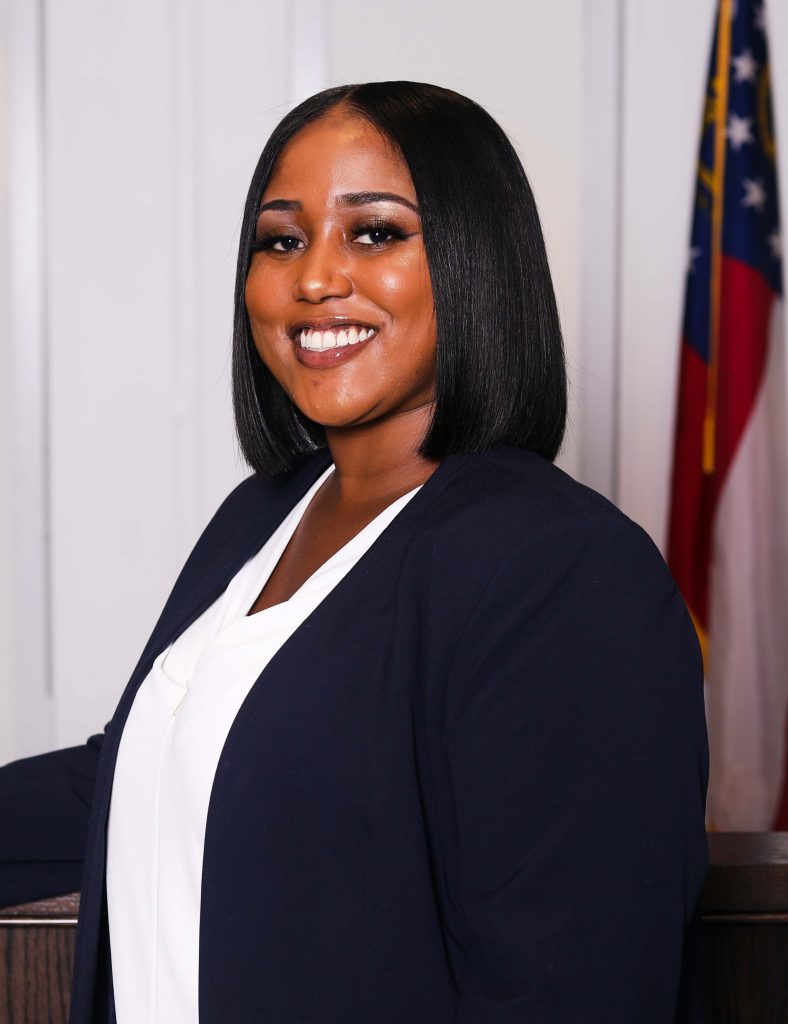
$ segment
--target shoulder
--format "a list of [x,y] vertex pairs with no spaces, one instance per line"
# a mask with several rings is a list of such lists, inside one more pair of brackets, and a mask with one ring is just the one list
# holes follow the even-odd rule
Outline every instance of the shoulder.
[[[503,673],[516,689],[527,678],[544,682],[560,698],[574,686],[592,685],[593,693],[618,693],[623,686],[632,697],[653,689],[667,703],[671,692],[688,691],[675,699],[693,701],[693,713],[702,706],[702,663],[699,645],[686,606],[664,559],[649,535],[611,502],[535,454],[508,449],[471,460],[444,491],[445,500],[434,502],[432,526],[424,525],[424,536],[430,536],[430,556],[423,556],[431,574],[430,615],[446,638],[455,696],[468,680],[471,690],[482,676],[494,680]],[[450,491],[465,494],[465,503],[450,497]]]
[[602,495],[583,485],[540,456],[525,450],[509,448],[451,458],[454,464],[416,515],[402,567],[401,581],[409,600],[416,602],[421,621],[430,621],[431,644],[444,643],[447,662],[468,642],[475,649],[484,637],[494,637],[509,627],[514,645],[525,642],[525,624],[536,625],[543,616],[560,626],[565,636],[628,637],[626,644],[651,630],[667,611],[688,650],[696,645],[686,609],[665,561],[648,534]]
[[604,496],[582,484],[543,457],[525,449],[503,446],[486,452],[456,457],[459,463],[450,480],[425,509],[416,527],[417,536],[437,554],[456,558],[458,551],[465,566],[475,563],[491,569],[523,559],[531,562],[536,549],[556,555],[564,562],[586,547],[601,561],[627,549],[635,551],[659,573],[669,575],[659,551],[647,533]]
[[457,456],[458,466],[441,495],[441,501],[434,503],[434,515],[443,517],[446,523],[453,518],[458,526],[486,520],[503,529],[535,525],[555,517],[568,514],[584,516],[605,513],[615,517],[623,515],[612,502],[594,490],[580,483],[547,459],[530,450],[508,446],[500,446],[488,451]]
[[206,529],[220,531],[238,522],[247,521],[259,512],[260,506],[276,494],[276,481],[262,476],[257,473],[252,473],[237,484],[220,503],[208,522]]

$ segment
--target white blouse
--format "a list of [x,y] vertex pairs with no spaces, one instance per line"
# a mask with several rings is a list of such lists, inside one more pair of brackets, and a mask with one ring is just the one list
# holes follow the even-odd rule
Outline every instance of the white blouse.
[[293,508],[257,554],[244,564],[220,597],[158,657],[137,692],[121,737],[112,789],[107,842],[107,896],[115,1005],[118,1024],[198,1024],[199,924],[202,864],[207,812],[215,772],[226,737],[244,699],[278,649],[353,566],[418,490],[418,486],[392,503],[319,568],[290,599],[252,615],[247,614],[271,574],[315,492],[334,468],[332,463]]

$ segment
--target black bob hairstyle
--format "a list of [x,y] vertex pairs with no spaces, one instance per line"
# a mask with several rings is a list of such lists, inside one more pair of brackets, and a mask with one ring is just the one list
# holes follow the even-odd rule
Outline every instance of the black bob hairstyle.
[[284,147],[300,130],[337,105],[367,120],[395,145],[409,169],[420,209],[423,238],[432,286],[437,332],[435,403],[432,419],[418,450],[423,457],[439,460],[452,453],[482,451],[501,443],[527,448],[554,460],[565,430],[567,395],[566,369],[559,318],[536,204],[522,164],[505,132],[479,104],[449,89],[419,82],[392,81],[338,86],[317,93],[291,110],[273,131],[261,155],[251,182],[243,215],[236,277],[232,367],[233,404],[239,445],[251,469],[267,477],[293,469],[303,456],[327,445],[324,427],[302,414],[269,371],[254,346],[244,295],[259,207],[275,164]]

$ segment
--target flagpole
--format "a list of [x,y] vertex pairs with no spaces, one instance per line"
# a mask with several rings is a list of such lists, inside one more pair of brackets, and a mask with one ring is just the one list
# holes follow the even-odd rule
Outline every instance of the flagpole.
[[710,311],[710,347],[703,435],[703,472],[710,475],[714,472],[719,333],[720,325],[720,303],[726,143],[731,37],[731,0],[721,0],[718,20],[715,87],[714,165],[712,179],[712,233]]

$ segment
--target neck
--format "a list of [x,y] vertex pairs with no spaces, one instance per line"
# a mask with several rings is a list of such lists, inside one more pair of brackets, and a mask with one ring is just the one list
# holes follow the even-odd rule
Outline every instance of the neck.
[[426,481],[438,467],[439,461],[427,459],[417,453],[417,449],[428,428],[434,405],[430,403],[386,419],[348,428],[326,427],[326,435],[335,470],[325,485],[333,500],[342,505],[361,505],[374,504],[382,500],[392,500]]

